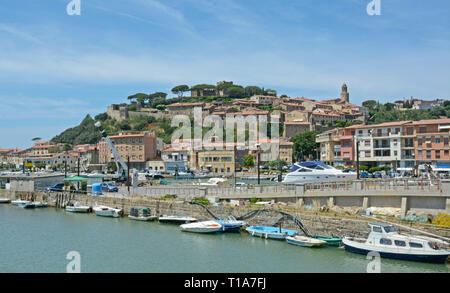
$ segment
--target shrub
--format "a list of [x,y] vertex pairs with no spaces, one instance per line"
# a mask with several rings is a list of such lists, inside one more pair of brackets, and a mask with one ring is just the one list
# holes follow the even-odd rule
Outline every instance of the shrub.
[[209,205],[211,204],[209,200],[204,197],[199,197],[195,198],[191,201],[205,205]]

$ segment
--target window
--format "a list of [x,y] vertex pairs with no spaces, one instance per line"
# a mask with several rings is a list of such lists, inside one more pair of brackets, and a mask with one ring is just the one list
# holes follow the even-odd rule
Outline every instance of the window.
[[365,157],[371,157],[371,151],[365,151]]
[[441,140],[440,141],[440,137],[436,137],[435,139],[435,143],[438,144],[440,144]]
[[427,132],[427,128],[425,127],[420,127],[419,129],[419,133],[426,133]]
[[423,245],[419,243],[411,242],[410,241],[409,246],[412,248],[423,248]]
[[406,247],[406,243],[405,241],[395,240],[394,242],[396,246],[402,247]]
[[423,142],[422,138],[419,138],[418,141],[418,146],[422,146]]
[[370,146],[371,143],[370,140],[365,140],[364,142],[365,146]]
[[392,245],[392,241],[390,239],[382,238],[380,240],[380,244],[387,245]]
[[444,146],[448,146],[449,144],[449,139],[450,138],[446,137],[444,139]]
[[426,153],[426,157],[427,159],[431,159],[431,150],[427,150]]
[[423,156],[423,151],[422,150],[418,150],[418,156]]
[[375,232],[382,233],[382,229],[380,227],[374,226],[372,230]]
[[440,159],[441,158],[440,154],[440,150],[436,150],[435,153],[435,155],[436,159]]

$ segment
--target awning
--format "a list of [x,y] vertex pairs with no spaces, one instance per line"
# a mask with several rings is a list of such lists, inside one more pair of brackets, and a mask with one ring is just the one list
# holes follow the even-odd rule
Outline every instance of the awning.
[[63,181],[76,182],[83,181],[87,181],[88,179],[89,178],[78,176],[74,176],[72,177],[63,179],[65,180]]

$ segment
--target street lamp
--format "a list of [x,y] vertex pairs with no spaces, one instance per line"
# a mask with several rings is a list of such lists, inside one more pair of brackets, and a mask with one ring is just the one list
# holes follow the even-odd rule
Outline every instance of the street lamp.
[[258,182],[258,185],[260,185],[260,169],[261,153],[261,146],[260,144],[256,144],[257,150],[257,157],[258,161],[257,166]]

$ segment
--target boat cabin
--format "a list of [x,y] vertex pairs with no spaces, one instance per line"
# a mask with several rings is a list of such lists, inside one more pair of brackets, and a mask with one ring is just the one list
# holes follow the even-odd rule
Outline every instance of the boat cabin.
[[151,215],[151,211],[149,208],[141,207],[132,207],[130,211],[130,215],[134,217],[150,217]]
[[424,236],[410,235],[404,235],[397,233],[395,227],[391,225],[383,223],[369,223],[371,230],[366,242],[367,244],[392,248],[399,249],[410,249],[433,250],[438,250],[443,248],[449,244],[444,241],[429,237]]

